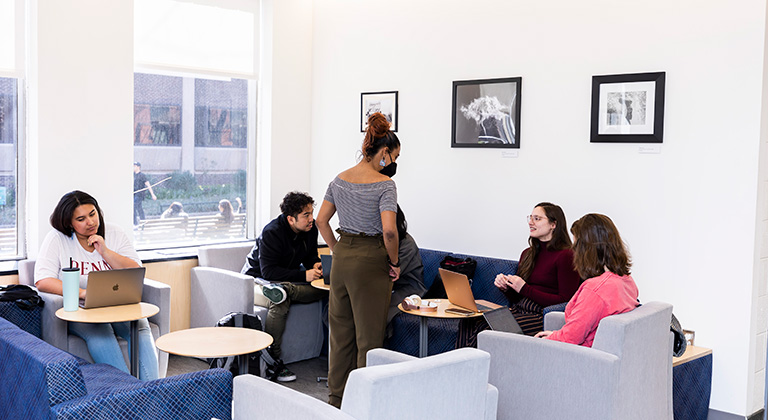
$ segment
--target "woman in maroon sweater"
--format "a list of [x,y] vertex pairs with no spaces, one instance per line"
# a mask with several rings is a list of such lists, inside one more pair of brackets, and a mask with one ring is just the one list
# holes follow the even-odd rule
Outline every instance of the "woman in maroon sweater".
[[[568,302],[580,285],[580,277],[573,265],[573,254],[564,213],[560,207],[552,203],[544,202],[536,205],[531,214],[527,217],[529,229],[529,247],[522,252],[516,275],[498,274],[494,283],[509,299],[510,309],[525,334],[532,336],[543,329],[543,308],[551,305]],[[483,317],[461,320],[456,347],[476,346],[476,336],[481,331],[489,328]]]

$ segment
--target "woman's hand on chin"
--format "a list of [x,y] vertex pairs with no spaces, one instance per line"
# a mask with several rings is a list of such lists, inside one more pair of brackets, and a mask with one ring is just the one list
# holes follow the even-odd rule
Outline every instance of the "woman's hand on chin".
[[107,249],[105,244],[104,239],[102,236],[95,234],[96,235],[91,235],[88,239],[88,244],[89,246],[93,246],[96,251],[103,255],[104,251]]

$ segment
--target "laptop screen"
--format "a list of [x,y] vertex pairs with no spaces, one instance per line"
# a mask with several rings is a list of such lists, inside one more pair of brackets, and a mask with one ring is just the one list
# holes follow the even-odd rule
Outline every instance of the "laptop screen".
[[321,261],[324,283],[325,285],[330,284],[330,276],[332,261],[332,255],[326,254],[321,255]]

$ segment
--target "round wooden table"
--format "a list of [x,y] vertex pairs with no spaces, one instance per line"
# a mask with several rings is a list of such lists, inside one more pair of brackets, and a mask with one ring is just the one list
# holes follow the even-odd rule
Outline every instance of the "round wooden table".
[[254,329],[234,327],[201,327],[172,332],[159,337],[156,341],[157,348],[167,353],[184,356],[206,358],[211,358],[235,356],[239,356],[239,374],[248,373],[248,354],[261,350],[272,344],[273,338],[267,333]]
[[[437,304],[437,311],[404,310],[402,303],[398,304],[398,309],[405,313],[418,316],[420,320],[419,333],[419,357],[426,357],[428,354],[428,318],[444,318],[448,319],[463,318],[470,318],[482,316],[481,312],[468,315],[463,315],[444,312],[449,308],[457,308],[457,306],[452,304],[446,299],[423,299],[422,302],[429,301]],[[477,301],[489,307],[498,307],[500,306],[486,301]]]
[[324,283],[324,279],[316,279],[318,280],[314,280],[309,284],[314,287],[318,289],[330,291],[330,285]]
[[138,320],[151,317],[159,312],[159,308],[153,304],[142,302],[137,304],[121,305],[87,309],[80,308],[75,311],[66,311],[62,308],[56,311],[55,315],[62,320],[70,322],[99,323],[130,322],[130,370],[132,375],[138,378],[139,374],[138,363],[138,349],[139,345],[138,332]]

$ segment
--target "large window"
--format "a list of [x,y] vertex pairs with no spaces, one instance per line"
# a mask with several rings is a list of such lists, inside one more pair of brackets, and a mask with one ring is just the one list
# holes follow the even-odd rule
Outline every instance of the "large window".
[[248,81],[235,79],[226,81],[136,73],[134,77],[134,159],[140,166],[134,165],[134,238],[138,248],[150,248],[189,245],[246,239],[247,156],[249,129]]
[[23,227],[20,223],[24,216],[20,214],[19,203],[23,201],[23,168],[20,164],[24,161],[21,147],[23,131],[19,121],[23,121],[24,109],[23,105],[24,43],[24,0],[0,0],[0,260],[14,259],[23,256],[24,252],[22,245]]
[[258,63],[258,0],[134,0],[134,55],[136,70],[134,77],[134,159],[140,166],[134,165],[134,238],[139,249],[181,246],[246,239],[248,180],[254,177],[248,174],[250,149],[255,144],[256,86]]
[[19,110],[18,81],[12,78],[0,78],[0,259],[17,256],[21,254],[18,237],[18,172],[17,162],[18,150],[18,114]]

